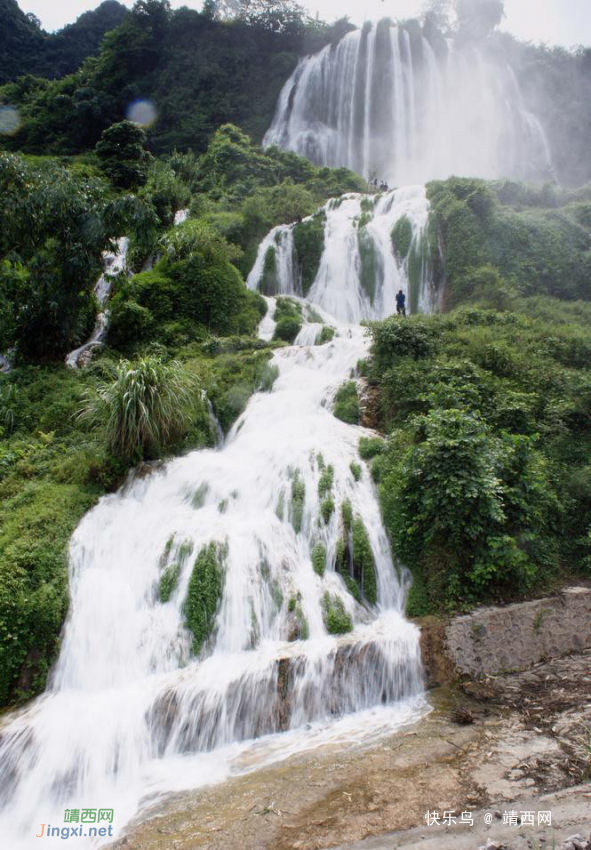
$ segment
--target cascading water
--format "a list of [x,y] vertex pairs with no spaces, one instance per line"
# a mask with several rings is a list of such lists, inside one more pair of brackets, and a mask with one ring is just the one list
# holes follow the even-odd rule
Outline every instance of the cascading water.
[[104,271],[96,284],[94,292],[100,308],[93,331],[89,339],[85,344],[68,354],[65,361],[69,368],[75,369],[88,364],[96,350],[102,347],[108,331],[109,321],[109,313],[106,307],[113,286],[113,282],[116,276],[125,270],[127,262],[127,256],[129,245],[129,238],[122,237],[117,240],[116,250],[112,252],[106,252],[104,256]]
[[[248,278],[249,287],[269,295],[287,295],[306,296],[330,315],[342,321],[357,323],[364,319],[380,319],[395,312],[395,295],[401,288],[407,295],[411,311],[431,312],[438,308],[440,294],[434,278],[432,253],[427,231],[429,206],[424,186],[412,186],[378,195],[349,195],[329,202],[319,214],[294,225],[283,225],[274,229],[261,244],[255,264]],[[315,275],[307,292],[303,283],[302,268],[306,259],[298,254],[298,232],[316,224],[318,229],[316,238],[320,247]]]
[[[323,346],[306,346],[306,327],[296,345],[276,352],[272,362],[280,371],[272,391],[255,395],[220,450],[197,451],[128,484],[119,494],[104,498],[83,520],[72,539],[70,556],[71,606],[60,656],[46,694],[3,725],[0,749],[2,771],[0,833],[11,850],[28,850],[40,824],[63,825],[65,808],[114,808],[116,828],[121,829],[145,802],[169,791],[207,784],[326,741],[359,741],[418,717],[424,709],[417,629],[403,618],[405,581],[393,565],[373,484],[366,469],[358,481],[351,468],[363,429],[340,423],[329,410],[334,390],[355,371],[357,362],[368,353],[364,329],[341,323],[315,306],[316,315],[337,329],[335,340]],[[195,581],[201,603],[214,597],[212,632],[200,651],[184,623]],[[328,632],[331,619],[338,618],[350,632],[337,638]],[[262,323],[261,334],[272,334],[272,314]],[[164,596],[161,582],[175,575]],[[60,845],[58,837],[46,839],[44,846]]]
[[525,107],[516,76],[506,62],[485,47],[459,46],[440,37],[430,40],[416,21],[412,26],[395,26],[388,20],[348,33],[338,44],[325,47],[319,54],[303,58],[282,92],[273,124],[267,134],[264,143],[292,150],[323,166],[346,166],[369,179],[377,178],[398,186],[443,179],[453,174],[490,178],[551,179],[553,174],[548,143],[540,121]]
[[[67,355],[65,362],[69,368],[75,369],[88,364],[96,350],[102,347],[108,333],[110,316],[107,304],[112,290],[114,279],[126,269],[129,246],[129,238],[122,237],[117,240],[116,251],[104,253],[104,270],[95,287],[94,292],[100,308],[92,334],[87,342]],[[177,210],[174,219],[174,226],[180,226],[187,220],[189,213],[188,209]],[[160,255],[149,257],[141,271],[150,271]]]

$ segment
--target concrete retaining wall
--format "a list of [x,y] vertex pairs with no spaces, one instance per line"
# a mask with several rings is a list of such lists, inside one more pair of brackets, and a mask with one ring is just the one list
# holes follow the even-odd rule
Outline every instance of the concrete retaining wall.
[[591,647],[591,589],[583,587],[572,587],[553,597],[501,607],[490,607],[478,609],[469,615],[459,616],[445,622],[427,618],[419,622],[422,630],[422,650],[427,680],[430,686],[447,682],[462,676],[477,677],[483,675],[525,669],[540,661],[582,651]]

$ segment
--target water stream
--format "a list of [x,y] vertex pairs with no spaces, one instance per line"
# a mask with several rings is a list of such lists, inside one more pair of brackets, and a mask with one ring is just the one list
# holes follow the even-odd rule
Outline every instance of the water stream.
[[112,252],[105,252],[103,259],[104,270],[95,286],[94,293],[99,305],[99,312],[91,335],[87,342],[67,355],[65,362],[67,367],[74,369],[87,365],[95,352],[103,346],[107,335],[109,323],[109,313],[107,305],[116,276],[126,269],[129,239],[125,237],[117,239],[116,249]]

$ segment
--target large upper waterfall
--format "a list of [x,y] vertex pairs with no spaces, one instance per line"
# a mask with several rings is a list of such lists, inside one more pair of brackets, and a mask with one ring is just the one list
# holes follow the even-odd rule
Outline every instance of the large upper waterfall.
[[319,54],[303,58],[282,92],[275,118],[264,143],[292,150],[323,166],[346,166],[369,179],[376,177],[397,186],[420,183],[457,174],[489,178],[549,179],[552,175],[551,156],[540,120],[525,107],[516,75],[504,59],[485,47],[459,46],[440,37],[430,41],[415,21],[413,26],[395,26],[388,20],[348,33],[338,44],[325,47]]
[[287,295],[306,296],[339,320],[357,323],[364,319],[381,319],[395,312],[396,294],[401,288],[408,297],[408,306],[412,311],[432,312],[438,305],[440,295],[434,281],[433,251],[428,233],[429,204],[424,186],[413,186],[377,195],[350,195],[331,201],[315,215],[294,225],[282,225],[271,231],[259,248],[257,259],[248,279],[249,286],[267,295]]
[[[336,321],[316,305],[312,316],[334,326],[338,335],[327,345],[311,345],[307,326],[294,346],[277,351],[272,361],[279,373],[272,391],[256,394],[220,450],[196,451],[128,484],[120,493],[105,498],[84,519],[73,537],[70,555],[71,609],[58,662],[46,694],[3,725],[0,749],[2,766],[0,833],[10,850],[28,850],[40,824],[63,825],[65,809],[114,808],[117,830],[146,802],[163,792],[210,783],[326,740],[360,740],[418,716],[424,708],[417,629],[404,619],[405,575],[395,570],[369,471],[359,469],[358,442],[365,429],[344,424],[331,414],[331,400],[337,387],[351,376],[368,349],[363,328]],[[209,639],[199,647],[184,624],[192,587],[197,591],[198,618],[213,594],[220,592]],[[335,617],[347,623],[342,638],[331,635],[328,626]],[[274,299],[269,299],[271,310],[261,329],[265,336],[272,332]],[[44,841],[44,846],[61,846],[58,836]]]

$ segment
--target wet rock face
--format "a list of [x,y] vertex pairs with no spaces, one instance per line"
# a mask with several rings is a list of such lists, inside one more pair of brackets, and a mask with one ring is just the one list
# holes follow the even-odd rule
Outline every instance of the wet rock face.
[[371,385],[364,379],[359,379],[357,383],[360,413],[360,425],[366,428],[374,430],[379,430],[380,420],[380,410],[379,406],[380,400],[380,393],[379,388]]
[[148,722],[153,731],[161,755],[171,747],[181,752],[210,751],[221,744],[281,732],[330,715],[338,717],[353,710],[355,695],[362,688],[365,707],[396,702],[400,695],[413,696],[421,691],[422,683],[416,676],[415,666],[406,664],[402,658],[392,667],[379,642],[344,642],[334,647],[320,687],[314,678],[305,675],[310,659],[305,655],[279,657],[261,674],[244,676],[233,683],[225,701],[212,699],[207,691],[185,689],[169,690],[155,701],[148,713]]
[[416,621],[422,630],[421,647],[426,679],[430,687],[452,681],[461,676],[475,677],[497,674],[513,670],[524,670],[545,659],[557,658],[574,653],[580,653],[591,647],[591,589],[584,587],[572,587],[553,597],[501,607],[480,608],[469,615],[461,616],[445,621],[429,618]]

